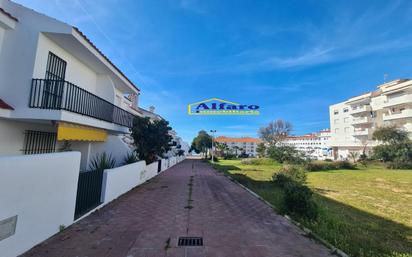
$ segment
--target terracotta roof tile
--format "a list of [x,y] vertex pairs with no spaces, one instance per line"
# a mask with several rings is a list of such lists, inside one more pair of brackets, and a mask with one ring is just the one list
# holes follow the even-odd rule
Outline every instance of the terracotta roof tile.
[[234,138],[222,136],[220,136],[216,138],[215,139],[216,142],[221,142],[221,143],[226,142],[230,142],[247,143],[245,142],[254,143],[259,143],[262,141],[260,140],[261,139],[248,137]]
[[0,100],[0,108],[3,109],[14,110],[14,108],[5,102],[1,99]]
[[0,12],[4,14],[10,18],[16,21],[17,23],[18,21],[18,19],[10,14],[10,13],[6,11],[2,8],[0,6]]

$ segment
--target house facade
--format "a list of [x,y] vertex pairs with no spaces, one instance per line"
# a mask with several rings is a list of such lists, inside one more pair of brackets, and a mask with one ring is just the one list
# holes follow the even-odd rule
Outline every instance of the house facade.
[[225,144],[228,148],[229,151],[234,154],[239,155],[242,153],[245,153],[250,156],[253,157],[257,156],[256,148],[260,142],[261,144],[261,140],[257,138],[245,137],[236,138],[232,137],[219,136],[214,139],[215,142]]
[[86,169],[91,157],[100,152],[107,151],[119,160],[131,149],[122,139],[122,135],[129,133],[133,117],[141,115],[138,106],[139,89],[78,29],[72,26],[36,12],[30,9],[10,1],[0,0],[0,79],[0,143],[0,155],[47,153],[66,150],[81,151],[81,169]]
[[329,106],[331,133],[331,146],[333,147],[334,159],[348,159],[350,152],[364,153],[370,155],[372,148],[378,144],[372,137],[373,133],[376,128],[387,125],[394,125],[412,134],[412,80],[408,79],[397,79],[377,86],[377,90],[353,97],[343,102]]
[[303,153],[309,158],[321,160],[328,159],[332,158],[332,150],[330,144],[331,133],[329,129],[326,129],[321,131],[300,136],[289,136],[282,141],[282,145],[291,146]]

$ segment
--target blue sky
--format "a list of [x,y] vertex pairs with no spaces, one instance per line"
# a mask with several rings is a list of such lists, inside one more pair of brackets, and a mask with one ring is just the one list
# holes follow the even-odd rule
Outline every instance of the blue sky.
[[[375,89],[376,85],[383,82],[384,74],[388,74],[388,79],[412,78],[412,1],[339,1],[315,0],[311,1],[295,0],[291,1],[187,0],[76,0],[72,1],[56,0],[17,0],[22,4],[78,27],[117,65],[141,88],[140,105],[145,108],[154,104],[158,113],[170,121],[171,126],[189,143],[200,129],[217,129],[218,135],[237,136],[256,136],[257,129],[272,120],[280,118],[290,121],[294,126],[293,134],[301,134],[329,127],[328,106],[358,94]],[[187,116],[187,104],[211,98],[216,97],[235,102],[261,105],[261,116]]]

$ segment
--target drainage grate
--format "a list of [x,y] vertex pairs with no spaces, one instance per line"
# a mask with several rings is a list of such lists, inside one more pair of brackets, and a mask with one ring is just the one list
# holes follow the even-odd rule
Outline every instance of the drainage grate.
[[203,246],[203,238],[201,237],[179,237],[178,244],[178,246]]

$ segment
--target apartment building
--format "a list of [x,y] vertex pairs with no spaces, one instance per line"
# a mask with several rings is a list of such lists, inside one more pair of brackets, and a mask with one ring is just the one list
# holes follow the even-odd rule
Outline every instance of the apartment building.
[[227,145],[229,151],[233,153],[233,154],[240,155],[241,153],[245,153],[251,157],[255,157],[257,154],[256,149],[258,144],[261,143],[261,140],[256,138],[246,137],[235,138],[222,136],[219,136],[214,139],[216,143],[221,143]]
[[121,140],[123,134],[128,134],[134,117],[143,114],[138,107],[139,88],[117,67],[77,28],[7,0],[0,0],[0,155],[31,154],[70,150],[81,151],[81,169],[86,169],[90,159],[97,153],[104,151],[111,152],[119,161],[131,148]]
[[282,145],[290,146],[295,147],[299,151],[305,154],[308,158],[322,160],[332,158],[332,149],[330,146],[330,141],[331,133],[329,129],[326,129],[321,131],[313,133],[306,134],[301,136],[289,136],[284,140],[282,141]]
[[334,154],[334,159],[348,159],[350,152],[356,152],[361,155],[364,151],[368,155],[371,153],[372,147],[377,145],[377,142],[372,139],[373,132],[377,127],[388,125],[393,125],[412,133],[412,80],[408,79],[397,79],[377,86],[377,90],[353,97],[343,102],[329,106],[331,133],[331,144]]

